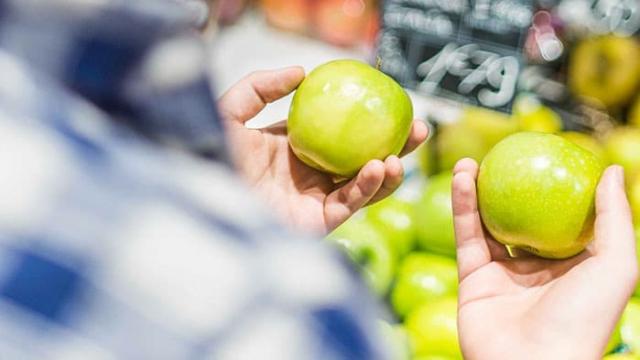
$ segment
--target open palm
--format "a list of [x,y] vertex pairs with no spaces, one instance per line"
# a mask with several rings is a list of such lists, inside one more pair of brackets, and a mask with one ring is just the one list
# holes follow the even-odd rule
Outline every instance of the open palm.
[[[246,77],[224,94],[219,101],[219,108],[225,123],[229,144],[234,162],[241,175],[282,219],[297,229],[325,233],[336,227],[363,206],[381,199],[392,193],[402,183],[403,167],[398,157],[390,156],[384,160],[370,160],[352,180],[336,183],[332,176],[305,165],[293,153],[288,143],[285,121],[263,129],[249,129],[244,123],[256,116],[266,105],[291,93],[304,78],[304,70],[298,66],[275,71],[265,71],[255,72]],[[427,128],[422,122],[414,121],[411,133],[401,155],[410,152],[427,138]]]
[[587,250],[575,257],[565,260],[547,260],[524,254],[513,259],[483,228],[477,206],[475,182],[479,166],[472,160],[466,159],[459,162],[454,170],[453,191],[454,220],[458,251],[459,283],[459,301],[458,322],[461,347],[466,359],[600,359],[610,336],[634,288],[638,274],[635,252],[635,241],[629,208],[624,191],[622,171],[619,167],[611,167],[604,174],[598,187],[596,201],[595,239]]

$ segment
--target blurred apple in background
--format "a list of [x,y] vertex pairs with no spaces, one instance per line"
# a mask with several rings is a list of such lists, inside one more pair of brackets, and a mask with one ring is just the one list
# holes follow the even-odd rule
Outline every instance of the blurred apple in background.
[[426,176],[430,176],[438,172],[437,165],[436,153],[435,148],[435,140],[429,140],[419,146],[416,152],[418,156],[418,167],[422,174]]
[[573,131],[566,131],[558,134],[562,137],[583,148],[591,152],[599,158],[603,163],[607,163],[606,155],[604,148],[595,138],[584,133],[577,132]]
[[592,237],[594,214],[595,190],[604,166],[594,154],[556,135],[531,132],[523,132],[509,136],[494,147],[484,159],[480,167],[477,184],[478,192],[478,205],[484,225],[497,241],[514,248],[519,248],[547,258],[567,258],[581,252]]
[[402,318],[419,306],[428,302],[433,301],[446,296],[456,296],[458,283],[456,261],[450,258],[426,253],[414,252],[406,256],[398,268],[395,285],[391,293],[391,303],[394,310],[397,315]]
[[453,359],[463,359],[458,341],[457,326],[457,299],[454,297],[449,297],[422,305],[408,315],[405,324],[412,342],[415,356],[421,356],[436,355],[449,357]]
[[398,155],[406,142],[413,122],[413,109],[411,99],[401,86],[392,78],[363,62],[352,60],[335,60],[319,66],[312,71],[297,88],[292,101],[287,124],[289,143],[296,156],[311,167],[346,178],[352,177],[371,159],[383,159],[390,155]]
[[640,174],[640,128],[628,127],[620,127],[615,129],[606,137],[604,145],[607,157],[611,163],[619,164],[624,168],[626,179],[633,179],[636,175]]
[[416,226],[418,245],[422,248],[440,254],[455,257],[456,253],[451,202],[451,188],[452,174],[449,170],[438,174],[429,178],[424,192],[422,197],[416,204]]
[[439,171],[448,170],[452,169],[458,160],[468,157],[480,162],[489,149],[479,134],[462,123],[457,121],[457,123],[441,126],[438,130],[435,140],[435,147],[437,159],[437,163]]
[[323,40],[336,45],[343,46],[351,46],[363,41],[369,34],[372,17],[376,14],[374,11],[375,5],[373,1],[369,0],[324,0],[320,1],[313,1],[313,23],[315,33]]
[[311,0],[260,0],[262,8],[265,14],[267,21],[272,25],[281,29],[303,33],[307,32],[309,28],[311,10],[310,8]]
[[463,110],[462,115],[459,121],[475,133],[482,139],[486,147],[486,151],[490,150],[494,145],[507,136],[512,134],[518,131],[518,124],[508,115],[500,112],[478,107],[467,106]]
[[551,109],[543,105],[539,100],[532,96],[528,95],[520,95],[515,101],[513,107],[513,118],[518,124],[519,130],[526,131],[548,133],[558,133],[562,128],[562,122],[560,116]]
[[638,96],[630,109],[627,121],[629,124],[635,126],[640,127],[640,96]]
[[395,269],[395,256],[393,248],[381,232],[376,227],[361,216],[355,216],[344,223],[327,236],[327,240],[331,243],[336,245],[340,250],[346,254],[356,266],[364,278],[365,281],[375,293],[382,296],[386,294],[392,281]]
[[620,329],[623,343],[627,344],[633,353],[640,354],[640,299],[636,298],[632,298],[624,311],[621,321],[621,327]]
[[605,36],[586,38],[577,45],[570,56],[568,68],[568,83],[574,94],[606,108],[615,108],[629,103],[637,93],[640,77],[640,46],[635,38],[609,35]]
[[389,242],[394,246],[396,254],[400,257],[404,256],[414,248],[416,236],[414,214],[414,205],[393,195],[367,208],[365,215],[369,221],[379,228],[381,232],[385,235]]

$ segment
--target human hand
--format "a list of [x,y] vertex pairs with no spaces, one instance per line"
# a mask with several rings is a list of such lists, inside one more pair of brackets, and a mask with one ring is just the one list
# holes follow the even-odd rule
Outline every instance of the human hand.
[[[305,76],[303,68],[292,67],[279,70],[254,72],[240,81],[224,94],[218,103],[228,136],[228,141],[234,162],[240,174],[281,218],[296,229],[324,234],[335,228],[363,206],[378,201],[391,194],[402,182],[404,169],[398,156],[390,156],[383,160],[371,160],[349,181],[335,183],[330,175],[311,168],[299,160],[293,153],[288,144],[286,122],[281,122],[271,127],[260,129],[250,129],[245,126],[246,122],[256,116],[266,105],[287,95],[296,89]],[[404,155],[412,151],[427,138],[428,128],[421,121],[414,121],[408,140],[400,155]]]
[[638,276],[638,267],[635,255],[635,240],[629,207],[624,190],[623,171],[619,166],[609,167],[602,176],[596,193],[596,216],[594,240],[583,253],[567,260],[549,260],[527,255],[510,259],[504,247],[495,241],[483,228],[478,210],[475,183],[478,171],[476,161],[465,159],[457,163],[454,172],[452,195],[459,275],[458,331],[464,359],[582,359],[601,359],[608,340],[622,312],[634,289]]

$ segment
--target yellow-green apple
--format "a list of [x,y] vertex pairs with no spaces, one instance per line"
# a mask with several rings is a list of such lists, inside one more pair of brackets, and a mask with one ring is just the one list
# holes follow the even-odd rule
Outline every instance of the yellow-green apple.
[[478,203],[481,216],[487,229],[498,242],[513,248],[518,248],[546,258],[567,258],[581,252],[592,238],[594,217],[595,190],[604,166],[594,154],[556,135],[531,132],[521,132],[508,137],[496,145],[483,160],[478,174]]
[[383,234],[372,224],[361,216],[355,216],[344,223],[327,236],[327,240],[335,245],[348,256],[360,272],[368,286],[377,294],[382,296],[386,293],[392,281],[395,269],[395,255],[392,247]]
[[630,127],[620,127],[613,130],[605,139],[605,151],[610,162],[621,165],[625,171],[626,178],[631,179],[640,173],[640,128]]
[[379,228],[381,232],[385,234],[387,238],[395,248],[395,252],[400,258],[412,250],[415,244],[415,234],[414,205],[395,196],[391,196],[367,208],[366,213],[367,219]]
[[561,117],[551,109],[541,104],[538,100],[533,97],[528,95],[524,95],[517,98],[513,108],[513,118],[518,123],[520,131],[550,133],[555,133],[560,131],[562,127]]
[[640,360],[640,357],[637,356],[631,353],[614,353],[616,354],[611,354],[604,357],[603,360]]
[[575,48],[570,56],[568,70],[568,82],[570,87],[575,94],[588,99],[606,107],[612,108],[627,104],[637,93],[637,89],[640,82],[640,47],[636,38],[608,35],[606,36],[588,38],[580,42]]
[[451,187],[452,175],[450,171],[445,171],[429,178],[422,196],[416,204],[416,228],[418,245],[424,249],[432,252],[449,256],[454,257],[456,253],[451,202]]
[[621,331],[622,341],[635,353],[640,354],[640,299],[636,298],[632,298],[625,308],[621,321]]
[[505,137],[518,131],[518,124],[506,114],[484,108],[469,106],[463,109],[461,117],[459,121],[478,135],[484,141],[487,151]]
[[478,133],[461,122],[457,122],[449,125],[444,125],[438,129],[435,139],[435,149],[438,169],[442,171],[452,169],[458,160],[468,157],[480,162],[489,149]]
[[413,112],[411,100],[402,87],[389,76],[362,62],[351,60],[336,60],[317,67],[302,82],[295,93],[290,107],[288,123],[288,135],[290,146],[298,158],[311,167],[343,177],[351,177],[357,173],[359,169],[372,159],[385,159],[388,155],[398,155],[406,142],[412,125]]
[[640,175],[636,174],[637,175],[627,180],[627,193],[628,199],[631,209],[633,216],[634,224],[637,228],[640,224]]
[[607,162],[605,151],[603,146],[595,138],[584,133],[577,132],[573,131],[567,131],[557,134],[564,138],[585,149],[591,151],[595,155],[600,158],[603,163]]
[[450,258],[421,252],[413,252],[405,257],[399,266],[397,272],[396,281],[391,293],[391,302],[393,309],[398,316],[402,318],[420,305],[448,296],[456,296],[458,283],[456,261]]
[[456,297],[448,297],[432,302],[426,303],[416,309],[407,316],[405,324],[412,342],[415,356],[421,356],[436,355],[445,356],[455,359],[462,359],[462,356],[458,340],[457,327],[457,301]]

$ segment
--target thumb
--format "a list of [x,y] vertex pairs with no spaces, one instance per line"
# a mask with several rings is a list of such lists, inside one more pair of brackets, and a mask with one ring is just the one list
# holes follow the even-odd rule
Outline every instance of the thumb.
[[594,243],[597,256],[602,256],[610,260],[610,264],[615,265],[615,268],[627,273],[635,274],[637,270],[635,247],[635,238],[630,209],[626,196],[624,186],[624,176],[623,169],[616,165],[606,169],[597,188],[596,195],[596,209],[595,236]]
[[277,100],[287,95],[297,88],[305,75],[303,67],[296,66],[270,71],[257,71],[250,74],[231,87],[218,101],[219,110],[222,116],[225,121],[243,124],[258,114],[267,104]]

